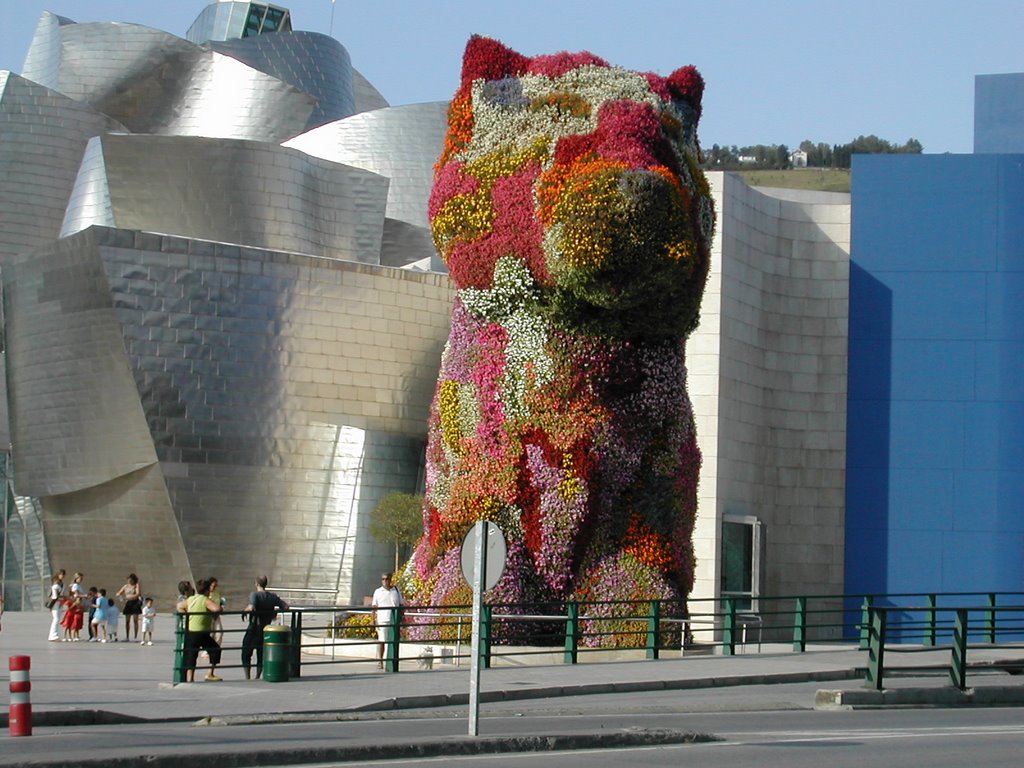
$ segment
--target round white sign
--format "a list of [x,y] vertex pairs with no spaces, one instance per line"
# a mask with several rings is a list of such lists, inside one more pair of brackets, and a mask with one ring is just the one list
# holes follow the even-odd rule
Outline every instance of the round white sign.
[[[505,566],[507,554],[506,544],[502,531],[495,523],[487,521],[486,525],[487,529],[486,538],[487,547],[485,571],[483,577],[483,587],[485,591],[493,588],[500,578]],[[461,549],[461,564],[463,576],[472,589],[478,581],[475,577],[477,565],[475,556],[477,539],[483,526],[474,525],[467,533],[463,541]]]

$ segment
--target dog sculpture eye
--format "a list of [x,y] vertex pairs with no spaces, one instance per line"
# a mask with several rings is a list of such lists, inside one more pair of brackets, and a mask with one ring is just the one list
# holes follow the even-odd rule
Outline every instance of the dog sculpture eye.
[[[404,574],[408,589],[422,605],[465,603],[469,594],[459,575],[459,543],[475,520],[490,519],[502,527],[508,543],[508,565],[491,598],[505,602],[654,599],[685,600],[693,581],[692,535],[699,464],[684,363],[684,338],[697,324],[714,222],[710,192],[699,168],[696,130],[704,81],[688,66],[665,78],[618,69],[589,53],[525,57],[490,39],[473,37],[466,48],[461,86],[451,104],[448,138],[438,165],[429,210],[434,238],[458,291],[430,418],[424,536]],[[422,637],[437,637],[437,630],[423,627]]]

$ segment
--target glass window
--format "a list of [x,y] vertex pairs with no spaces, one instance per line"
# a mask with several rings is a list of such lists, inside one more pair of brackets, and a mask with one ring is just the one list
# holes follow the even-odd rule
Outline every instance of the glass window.
[[737,609],[747,611],[756,611],[756,598],[759,594],[759,579],[761,555],[760,551],[761,539],[760,522],[754,517],[727,517],[723,519],[722,530],[721,590],[722,597],[735,597]]

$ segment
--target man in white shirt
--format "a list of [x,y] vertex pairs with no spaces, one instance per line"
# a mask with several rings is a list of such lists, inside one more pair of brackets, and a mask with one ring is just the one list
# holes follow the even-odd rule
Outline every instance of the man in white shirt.
[[382,670],[385,645],[391,623],[397,616],[397,612],[389,609],[400,607],[403,603],[403,599],[399,589],[392,584],[392,573],[386,573],[381,576],[381,586],[376,589],[372,598],[372,607],[375,611],[374,620],[377,628],[378,644],[378,668]]

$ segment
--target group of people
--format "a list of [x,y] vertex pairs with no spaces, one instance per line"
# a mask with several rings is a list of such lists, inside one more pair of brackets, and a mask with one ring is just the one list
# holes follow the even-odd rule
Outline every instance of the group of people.
[[[82,587],[83,573],[75,573],[69,587],[65,587],[65,572],[62,568],[53,577],[47,607],[51,610],[50,642],[79,642],[83,625],[88,627],[88,641],[105,643],[119,641],[118,625],[121,614],[125,617],[125,641],[131,641],[133,628],[136,641],[143,645],[152,645],[155,611],[152,597],[144,597],[137,574],[129,574],[125,584],[110,598],[105,588]],[[186,615],[184,666],[186,682],[193,682],[200,652],[206,651],[210,667],[204,679],[215,683],[223,679],[215,673],[222,656],[222,618],[225,602],[220,594],[218,578],[211,577],[197,581],[194,588],[190,581],[179,581],[176,611]],[[259,576],[241,617],[247,624],[241,647],[241,659],[246,680],[253,677],[253,658],[255,654],[255,678],[260,678],[263,671],[263,630],[274,621],[278,611],[288,610],[287,603],[268,589],[268,577]],[[381,576],[382,585],[374,593],[372,600],[378,636],[378,666],[382,667],[389,626],[395,619],[395,610],[404,604],[401,594],[392,582],[392,574],[386,573]]]
[[[222,617],[224,602],[219,593],[219,583],[215,577],[197,580],[194,588],[189,581],[180,582],[177,611],[187,615],[184,661],[185,682],[194,682],[200,651],[206,651],[210,667],[204,680],[217,683],[223,679],[215,673],[221,661]],[[288,609],[288,605],[276,594],[267,590],[269,580],[265,575],[256,579],[254,591],[250,594],[248,603],[242,612],[242,620],[248,623],[243,637],[241,650],[242,664],[246,679],[252,679],[252,660],[255,652],[255,678],[260,678],[263,670],[263,629],[274,621],[278,611]]]
[[124,642],[133,641],[143,645],[153,645],[153,631],[156,613],[152,598],[144,598],[138,577],[133,573],[129,574],[125,583],[113,596],[109,596],[105,588],[90,587],[86,589],[83,585],[83,574],[76,571],[69,586],[65,585],[66,571],[61,569],[53,576],[46,606],[52,615],[48,638],[49,642],[82,642],[82,629],[86,628],[88,642],[118,642],[120,615],[125,617]]

